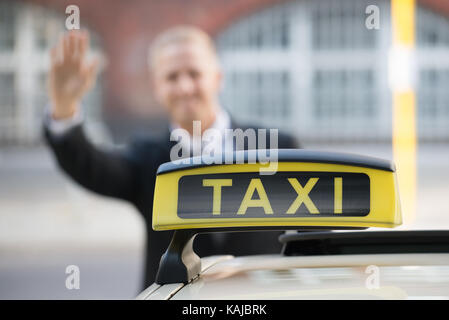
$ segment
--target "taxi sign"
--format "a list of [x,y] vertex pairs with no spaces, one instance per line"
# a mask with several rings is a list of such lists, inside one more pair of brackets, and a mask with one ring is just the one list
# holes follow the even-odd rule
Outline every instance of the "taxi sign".
[[[167,163],[160,166],[157,174],[154,198],[153,217],[153,229],[158,230],[234,228],[255,227],[259,228],[272,227],[286,228],[303,227],[345,228],[394,227],[402,223],[395,171],[394,165],[390,161],[350,154],[304,150],[278,150],[277,172],[271,175],[261,175],[260,171],[265,165],[259,162],[234,164],[199,164],[195,161],[179,164]],[[249,159],[248,151],[244,151],[245,159]]]
[[[370,211],[370,178],[364,173],[332,172],[300,172],[289,171],[278,173],[272,176],[259,176],[258,172],[191,175],[181,177],[178,184],[178,199],[177,216],[184,219],[258,218],[279,217],[279,218],[325,216],[367,216]],[[350,196],[343,197],[343,193]]]

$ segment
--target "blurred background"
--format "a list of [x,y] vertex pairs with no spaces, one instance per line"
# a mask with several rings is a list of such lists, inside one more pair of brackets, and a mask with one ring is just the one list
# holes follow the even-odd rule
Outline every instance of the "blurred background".
[[[0,299],[133,299],[140,289],[142,276],[144,232],[143,220],[135,209],[127,203],[98,196],[83,190],[60,172],[42,139],[42,120],[48,102],[45,83],[49,60],[48,51],[65,29],[66,7],[74,4],[80,8],[81,27],[91,30],[92,55],[100,57],[102,66],[96,86],[83,103],[88,135],[96,143],[106,146],[124,144],[137,132],[160,134],[166,116],[155,103],[150,92],[146,61],[148,45],[159,31],[178,23],[191,23],[203,28],[215,38],[225,76],[221,99],[222,104],[236,120],[282,129],[296,136],[306,148],[352,152],[392,159],[394,86],[389,82],[393,66],[390,54],[393,43],[391,4],[386,0],[246,0],[90,1],[60,1],[52,0],[14,1],[0,0]],[[413,85],[416,137],[416,211],[403,228],[449,229],[449,1],[415,0],[414,78]],[[67,265],[80,266],[80,290],[67,290],[65,285]],[[374,4],[379,10],[379,28],[366,28],[366,7]]]

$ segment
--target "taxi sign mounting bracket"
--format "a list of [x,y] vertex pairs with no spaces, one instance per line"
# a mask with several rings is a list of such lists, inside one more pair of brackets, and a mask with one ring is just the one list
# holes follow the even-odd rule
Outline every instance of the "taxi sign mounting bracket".
[[197,230],[178,230],[174,232],[173,237],[168,248],[161,258],[158,272],[156,278],[156,284],[182,283],[187,283],[201,273],[201,258],[193,251],[193,242],[195,237],[198,232]]

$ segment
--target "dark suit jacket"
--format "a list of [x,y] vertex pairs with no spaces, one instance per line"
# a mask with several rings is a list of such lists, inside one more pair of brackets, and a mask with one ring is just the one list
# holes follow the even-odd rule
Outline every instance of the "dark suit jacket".
[[[44,127],[45,138],[52,149],[61,168],[78,183],[90,190],[99,194],[125,200],[131,202],[144,217],[147,233],[147,249],[145,275],[145,287],[153,283],[158,269],[160,258],[167,248],[172,235],[172,231],[152,231],[152,210],[156,171],[160,164],[170,161],[170,148],[177,142],[170,142],[168,131],[166,139],[153,139],[149,137],[142,137],[134,139],[127,149],[121,152],[101,150],[89,142],[83,131],[82,125],[78,125],[61,137],[53,137],[48,130]],[[224,234],[221,242],[209,234],[203,234],[196,237],[194,247],[199,256],[218,254],[224,254],[245,255],[267,253],[280,253],[281,246],[277,239],[280,232],[239,232]],[[279,134],[278,148],[299,148],[298,144],[291,136]],[[250,127],[237,126],[233,123],[233,128],[239,127],[244,130]],[[267,129],[267,149],[269,146],[269,133]]]

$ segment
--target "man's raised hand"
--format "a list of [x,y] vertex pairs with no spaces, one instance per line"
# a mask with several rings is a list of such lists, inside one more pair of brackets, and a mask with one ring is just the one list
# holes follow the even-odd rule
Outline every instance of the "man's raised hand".
[[72,30],[62,36],[56,45],[51,50],[51,61],[48,79],[48,91],[51,103],[51,114],[54,119],[66,119],[72,117],[78,109],[83,96],[95,83],[98,60],[87,61],[86,54],[89,48],[89,36],[88,31]]

